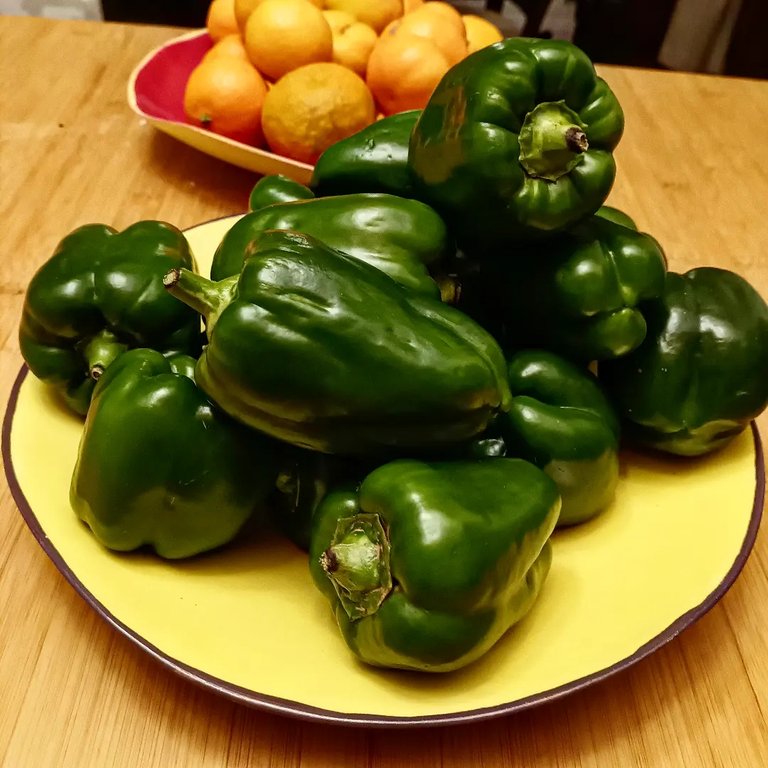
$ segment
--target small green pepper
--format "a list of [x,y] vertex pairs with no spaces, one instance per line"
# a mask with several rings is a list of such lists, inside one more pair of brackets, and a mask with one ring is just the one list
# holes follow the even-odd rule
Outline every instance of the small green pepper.
[[327,495],[313,518],[309,565],[313,580],[330,603],[341,632],[351,651],[364,662],[376,666],[435,672],[449,671],[465,666],[487,652],[535,603],[550,568],[551,548],[548,540],[557,520],[561,501],[555,483],[536,467],[520,459],[497,459],[478,461],[428,463],[402,459],[379,467],[365,478],[358,489],[340,489]]
[[256,211],[273,204],[289,202],[297,200],[314,198],[314,193],[306,186],[284,175],[276,174],[265,176],[256,183],[249,196],[249,210]]
[[117,357],[131,347],[149,347],[162,351],[178,351],[198,355],[200,348],[200,320],[194,313],[168,296],[163,288],[162,275],[172,267],[194,268],[194,261],[184,234],[169,224],[157,221],[140,221],[120,232],[101,224],[84,225],[67,235],[33,277],[27,289],[19,333],[21,353],[33,374],[56,389],[70,409],[83,416],[87,412],[96,380]]
[[111,550],[130,551],[146,545],[166,559],[184,558],[222,546],[232,540],[271,490],[276,473],[271,440],[245,428],[219,411],[182,371],[188,370],[188,360],[168,360],[155,350],[137,349],[125,353],[110,365],[97,384],[81,440],[70,492],[70,502],[77,516],[88,525],[99,542]]
[[604,510],[614,498],[618,480],[619,420],[594,374],[546,351],[526,350],[515,354],[508,360],[508,374],[513,399],[509,411],[498,416],[494,428],[503,436],[507,456],[516,456],[530,461],[542,469],[557,483],[563,501],[558,526],[564,526],[584,522]]
[[683,274],[668,272],[663,296],[643,307],[648,323],[648,333],[642,345],[624,358],[599,363],[598,374],[622,419],[624,431],[628,438],[661,451],[687,456],[706,454],[728,443],[768,406],[768,307],[765,301],[745,279],[730,271],[711,267],[699,267]]
[[547,243],[547,247],[540,250],[529,249],[525,256],[508,262],[486,278],[506,323],[507,343],[512,349],[535,346],[546,348],[573,359],[585,361],[608,359],[625,355],[643,341],[646,331],[643,303],[663,294],[667,258],[654,238],[598,216],[593,216]]
[[225,235],[214,256],[211,272],[212,279],[219,280],[240,273],[250,243],[268,230],[289,230],[309,235],[340,251],[382,270],[403,285],[422,295],[439,296],[439,289],[426,267],[440,260],[448,251],[447,230],[441,218],[428,206],[417,201],[381,194],[356,194],[274,204],[243,216]]
[[365,192],[384,192],[409,198],[413,193],[411,174],[408,164],[409,138],[420,114],[421,110],[410,110],[385,117],[368,126],[357,133],[332,145],[320,156],[315,165],[310,186],[318,196],[323,196]]
[[490,336],[461,312],[434,299],[413,294],[379,270],[307,236],[274,229],[264,234],[249,254],[239,275],[216,283],[186,270],[173,270],[164,278],[169,291],[205,316],[209,341],[198,363],[195,376],[202,389],[230,415],[281,440],[322,452],[351,454],[415,448],[434,448],[468,439],[483,431],[494,414],[508,404],[509,393],[502,352]]
[[635,230],[639,230],[634,220],[627,214],[619,209],[606,205],[602,205],[595,215],[603,218],[630,229]]
[[511,37],[473,53],[450,69],[435,89],[414,128],[409,146],[409,160],[416,196],[433,206],[452,225],[460,248],[486,261],[509,256],[508,244],[538,238],[570,226],[601,207],[612,186],[616,170],[612,153],[622,134],[624,122],[621,107],[605,81],[598,77],[587,55],[567,41]]

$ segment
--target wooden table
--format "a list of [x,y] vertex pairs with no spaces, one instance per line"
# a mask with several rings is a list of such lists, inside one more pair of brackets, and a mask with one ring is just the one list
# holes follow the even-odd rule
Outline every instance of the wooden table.
[[[0,499],[0,763],[6,768],[84,767],[329,766],[335,768],[427,766],[600,766],[734,766],[750,768],[768,764],[768,536],[760,532],[753,554],[732,589],[711,612],[660,651],[617,676],[551,704],[479,724],[392,732],[307,723],[245,708],[190,684],[166,670],[102,621],[65,581],[29,533],[4,482]],[[255,176],[189,149],[145,126],[126,107],[125,86],[130,69],[152,48],[179,33],[174,29],[0,17],[0,51],[3,71],[0,126],[0,204],[2,208],[0,402],[5,403],[21,362],[17,342],[18,319],[27,282],[61,237],[80,224],[97,221],[123,227],[142,218],[162,218],[182,227],[244,209]],[[768,298],[768,83],[711,77],[605,68],[604,73],[626,109],[628,129],[618,151],[619,175],[610,202],[627,210],[664,245],[674,270],[714,264],[738,270]],[[768,413],[758,419],[764,435],[768,435]]]

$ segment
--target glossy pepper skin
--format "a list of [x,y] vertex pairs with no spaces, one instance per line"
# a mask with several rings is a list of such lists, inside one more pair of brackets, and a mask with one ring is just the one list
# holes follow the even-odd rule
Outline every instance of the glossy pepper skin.
[[411,196],[413,192],[408,157],[410,136],[422,110],[410,110],[382,118],[349,137],[334,144],[323,152],[315,164],[310,186],[318,196],[336,195],[363,192],[383,192],[405,197]]
[[85,425],[71,485],[70,500],[76,515],[88,525],[99,542],[110,550],[129,551],[148,545],[161,557],[172,559],[184,558],[222,546],[232,540],[273,486],[276,471],[271,440],[241,426],[218,410],[187,375],[175,371],[184,371],[184,361],[169,360],[154,350],[134,349],[119,357],[100,378]]
[[612,186],[616,170],[612,152],[622,136],[624,122],[621,107],[605,81],[598,77],[587,55],[567,41],[526,38],[510,38],[471,54],[449,70],[435,89],[412,132],[408,155],[416,196],[433,206],[451,223],[461,248],[487,261],[511,255],[504,245],[539,238],[570,226],[600,208]]
[[276,174],[265,176],[256,183],[249,196],[249,210],[256,211],[273,204],[289,202],[304,199],[312,199],[315,195],[308,187],[284,175]]
[[647,304],[648,333],[642,345],[627,357],[599,364],[598,374],[622,419],[624,433],[635,442],[669,453],[690,456],[706,454],[728,443],[768,406],[768,307],[765,301],[745,279],[730,271],[711,267],[701,267],[682,274],[671,272],[667,275],[664,296]]
[[174,270],[164,278],[170,292],[205,315],[209,341],[198,363],[195,376],[201,388],[230,415],[285,442],[327,453],[354,454],[387,450],[436,447],[467,439],[483,431],[491,417],[509,404],[503,356],[493,339],[465,315],[435,299],[414,295],[376,268],[332,249],[309,236],[277,230],[266,233],[250,253],[239,276],[216,283],[185,270]]
[[603,218],[633,230],[638,230],[636,223],[630,216],[623,211],[614,207],[606,205],[602,205],[595,215]]
[[89,224],[76,229],[60,241],[53,254],[34,275],[27,289],[19,331],[21,353],[33,374],[56,389],[70,409],[81,415],[87,412],[97,377],[125,350],[134,347],[149,347],[163,351],[175,350],[197,355],[200,348],[200,322],[193,312],[172,299],[163,288],[162,275],[172,267],[194,268],[193,258],[184,234],[171,225],[160,221],[139,221],[121,232],[102,224]]
[[358,483],[367,473],[365,463],[351,459],[284,445],[280,447],[279,470],[277,474],[275,491],[270,500],[271,517],[277,529],[299,548],[305,551],[309,550],[312,520],[315,512],[326,495],[335,487],[347,482]]
[[507,330],[509,347],[540,346],[576,360],[589,361],[620,357],[640,345],[646,333],[643,303],[663,294],[667,260],[655,238],[595,215],[548,243],[542,252],[506,265],[500,271],[500,276],[490,278]]
[[329,601],[342,634],[351,651],[366,664],[430,672],[451,671],[467,665],[488,651],[534,605],[550,568],[551,548],[548,539],[556,523],[561,501],[556,486],[542,471],[522,459],[498,459],[486,461],[447,462],[395,461],[378,468],[365,478],[358,489],[342,489],[328,494],[314,516],[309,562],[313,581]]
[[526,459],[539,467],[557,483],[562,499],[562,506],[558,526],[578,524],[594,517],[606,508],[614,498],[619,474],[619,424],[618,417],[596,378],[591,372],[547,351],[539,350],[525,350],[512,355],[508,362],[508,376],[513,399],[509,411],[499,416],[494,427],[503,437],[507,455]]
[[447,229],[441,218],[430,208],[421,202],[382,194],[356,194],[296,201],[271,205],[243,216],[225,235],[214,256],[211,272],[212,279],[219,280],[240,273],[249,243],[269,230],[290,230],[310,235],[330,246],[383,271],[401,284],[422,295],[439,296],[438,286],[430,276],[427,267],[440,260],[448,251]]

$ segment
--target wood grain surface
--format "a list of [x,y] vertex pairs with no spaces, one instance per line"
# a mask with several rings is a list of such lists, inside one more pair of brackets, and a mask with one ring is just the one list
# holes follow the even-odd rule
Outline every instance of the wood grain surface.
[[[190,684],[166,670],[103,622],[71,588],[33,539],[4,482],[0,487],[0,764],[9,768],[151,766],[194,768],[232,766],[375,768],[498,766],[686,766],[734,766],[749,768],[768,765],[768,539],[763,529],[745,569],[725,598],[707,615],[660,651],[619,675],[553,703],[481,724],[399,731],[335,727],[279,717],[243,707]],[[122,228],[141,218],[163,218],[181,227],[244,210],[255,176],[194,151],[144,125],[126,106],[125,87],[130,70],[149,50],[180,32],[173,29],[0,16],[0,197],[2,233],[0,252],[0,402],[5,403],[21,362],[16,338],[26,283],[63,235],[81,224],[98,221]],[[627,114],[627,131],[618,151],[618,177],[610,202],[626,210],[664,245],[674,270],[713,264],[737,270],[768,298],[768,82],[603,67]],[[768,436],[768,414],[758,419],[763,434]]]

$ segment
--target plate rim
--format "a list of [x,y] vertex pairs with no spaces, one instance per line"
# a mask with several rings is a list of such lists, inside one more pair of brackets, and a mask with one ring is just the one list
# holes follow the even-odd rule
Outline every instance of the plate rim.
[[158,54],[167,49],[208,34],[207,30],[199,29],[176,36],[149,51],[132,70],[127,81],[126,92],[127,101],[130,108],[136,115],[157,127],[170,126],[203,136],[208,140],[228,145],[242,152],[252,153],[254,156],[277,160],[291,164],[302,170],[311,172],[315,166],[283,156],[262,148],[252,146],[228,137],[212,133],[190,123],[157,117],[146,112],[139,107],[136,95],[136,83],[141,73]]
[[722,580],[700,603],[687,611],[630,655],[600,670],[551,689],[516,700],[488,707],[442,714],[398,717],[363,713],[344,713],[258,692],[226,681],[183,663],[162,651],[121,621],[89,591],[77,577],[46,534],[25,496],[16,475],[11,454],[10,438],[19,395],[23,384],[30,372],[27,364],[22,364],[12,387],[3,420],[1,450],[6,477],[11,494],[25,522],[39,545],[73,589],[103,619],[122,635],[172,672],[202,688],[253,708],[302,720],[338,725],[382,728],[430,727],[478,722],[509,715],[556,700],[620,673],[653,653],[671,641],[714,607],[730,589],[746,563],[753,548],[763,513],[766,481],[764,456],[760,434],[755,420],[750,423],[755,451],[755,492],[750,520],[738,554]]

